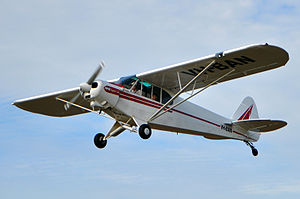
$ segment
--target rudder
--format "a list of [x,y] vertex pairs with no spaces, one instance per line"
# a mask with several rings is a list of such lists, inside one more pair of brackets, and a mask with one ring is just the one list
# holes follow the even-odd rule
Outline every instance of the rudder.
[[249,97],[244,98],[240,105],[233,115],[232,118],[233,121],[247,120],[251,119],[255,119],[259,118],[259,117],[256,105],[252,97],[248,96]]

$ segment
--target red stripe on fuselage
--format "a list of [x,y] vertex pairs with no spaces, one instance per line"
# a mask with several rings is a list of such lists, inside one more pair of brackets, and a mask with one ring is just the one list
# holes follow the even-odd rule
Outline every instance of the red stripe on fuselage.
[[[148,106],[158,109],[162,107],[163,105],[159,103],[154,102],[140,97],[126,92],[120,90],[109,86],[105,86],[104,89],[105,91],[112,94],[117,95],[119,94],[120,97],[134,102],[142,104]],[[175,112],[188,116],[193,118],[210,124],[215,126],[219,127],[222,125],[217,124],[201,118],[184,112],[175,109],[171,109]],[[232,132],[245,137],[246,138],[250,139],[254,140],[253,139],[243,134],[239,133],[235,131],[232,131]],[[106,87],[109,89],[105,89]],[[171,112],[173,111],[169,111],[167,112]]]
[[[115,95],[119,95],[122,98],[132,101],[149,106],[158,109],[162,107],[162,104],[148,100],[138,96],[125,92],[115,88],[109,86],[105,86],[104,89],[107,92]],[[171,109],[170,111],[167,111],[172,113]],[[165,110],[168,108],[169,108],[168,106]]]

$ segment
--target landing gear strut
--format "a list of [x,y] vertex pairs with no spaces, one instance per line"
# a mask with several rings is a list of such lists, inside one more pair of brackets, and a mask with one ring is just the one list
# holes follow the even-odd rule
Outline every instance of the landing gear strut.
[[142,139],[146,139],[150,138],[152,132],[150,126],[147,124],[142,124],[139,128],[139,134]]
[[101,149],[105,147],[107,143],[107,141],[108,140],[104,139],[105,135],[101,133],[99,133],[95,135],[94,139],[94,143],[96,146],[97,147]]
[[254,147],[253,143],[252,143],[248,141],[244,141],[246,144],[247,145],[251,148],[253,156],[257,156],[258,154],[258,150]]

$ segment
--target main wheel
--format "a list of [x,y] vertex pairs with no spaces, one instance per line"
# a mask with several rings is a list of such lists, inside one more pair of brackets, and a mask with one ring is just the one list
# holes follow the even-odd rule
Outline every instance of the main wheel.
[[256,148],[252,148],[252,152],[253,156],[257,156],[258,154],[258,150]]
[[105,147],[107,143],[107,140],[104,140],[105,135],[101,133],[99,133],[95,135],[94,139],[94,143],[96,147],[101,148],[101,149]]
[[152,133],[150,126],[147,124],[142,124],[139,128],[139,134],[142,139],[146,139],[150,138],[150,137]]

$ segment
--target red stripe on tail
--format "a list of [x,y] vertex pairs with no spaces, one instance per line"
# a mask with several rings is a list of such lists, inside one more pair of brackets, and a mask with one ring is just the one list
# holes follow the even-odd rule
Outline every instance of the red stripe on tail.
[[246,120],[250,119],[250,117],[253,107],[253,105],[251,105],[242,115],[238,120]]

